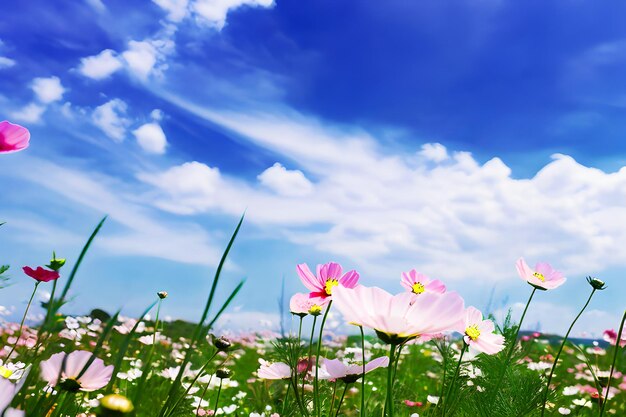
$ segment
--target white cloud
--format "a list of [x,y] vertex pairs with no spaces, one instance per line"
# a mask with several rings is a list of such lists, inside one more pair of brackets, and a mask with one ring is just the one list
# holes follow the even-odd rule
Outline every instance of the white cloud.
[[121,54],[126,63],[130,72],[144,82],[151,76],[161,76],[168,67],[166,61],[167,57],[175,51],[175,43],[166,35],[176,30],[172,25],[165,28],[163,34],[152,39],[141,41],[130,41],[128,45],[128,49]]
[[155,123],[147,123],[132,132],[133,133],[142,149],[147,152],[157,154],[164,154],[167,146],[167,140],[165,134],[159,124]]
[[268,8],[274,6],[274,0],[197,0],[192,4],[192,9],[203,22],[218,29],[222,29],[225,25],[227,16],[230,11],[243,6],[260,7]]
[[[496,157],[481,165],[467,152],[457,152],[435,165],[381,148],[371,136],[357,129],[325,124],[292,112],[264,114],[249,110],[238,114],[203,108],[169,97],[170,101],[232,132],[238,137],[298,163],[303,175],[316,177],[314,195],[293,196],[269,190],[257,183],[221,176],[219,191],[190,187],[183,193],[159,179],[160,173],[144,173],[142,179],[153,184],[160,193],[154,203],[165,210],[181,213],[224,212],[236,216],[247,206],[249,222],[269,226],[283,238],[334,255],[350,259],[369,273],[386,274],[386,265],[393,264],[400,270],[416,267],[445,279],[465,279],[480,277],[481,281],[508,280],[515,276],[514,261],[524,255],[530,263],[545,260],[568,273],[597,273],[606,268],[626,266],[626,248],[618,243],[626,239],[626,167],[612,174],[581,165],[569,156],[557,155],[531,179],[511,178],[511,169]],[[278,166],[273,173],[282,173]]]
[[[103,174],[69,168],[45,159],[25,156],[18,161],[7,160],[7,169],[0,172],[0,177],[6,175],[30,182],[55,195],[54,200],[72,202],[61,206],[66,210],[74,210],[84,216],[84,207],[91,213],[109,214],[108,223],[114,222],[115,227],[107,226],[106,231],[98,236],[96,245],[110,253],[125,256],[134,255],[156,257],[189,264],[214,265],[218,262],[222,249],[214,245],[213,238],[201,227],[195,223],[175,221],[164,222],[137,194],[137,190],[130,187],[128,183]],[[32,221],[22,220],[24,232],[23,239],[33,236],[42,241],[55,240],[58,228],[47,218],[48,227],[27,227]],[[61,233],[65,240],[76,237]],[[79,236],[76,245],[85,237]],[[50,235],[44,236],[46,229]]]
[[122,63],[113,50],[107,49],[101,52],[100,54],[93,56],[82,58],[80,66],[78,70],[83,75],[90,78],[98,80],[103,79],[108,77],[123,67]]
[[102,1],[103,0],[85,0],[87,4],[91,7],[96,11],[100,13],[106,11],[106,7]]
[[155,3],[163,9],[168,12],[168,19],[174,22],[180,22],[187,16],[188,12],[188,0],[153,0],[154,4]]
[[130,121],[124,117],[127,110],[127,104],[123,101],[119,99],[114,99],[96,108],[92,114],[92,122],[98,127],[108,136],[118,142],[121,142],[125,138],[127,126],[129,125]]
[[3,69],[12,67],[16,64],[15,60],[2,56],[0,56],[0,69]]
[[132,73],[142,79],[146,79],[153,69],[157,61],[156,57],[157,51],[151,43],[146,41],[141,42],[137,41],[130,41],[128,50],[122,53],[123,58],[125,59]]
[[61,99],[65,91],[64,87],[62,86],[59,78],[55,76],[47,78],[35,78],[32,82],[31,87],[37,96],[39,100],[43,103],[50,103]]
[[448,155],[446,147],[439,143],[427,143],[422,145],[421,150],[419,154],[428,160],[435,162],[441,162],[448,159]]
[[35,103],[30,103],[21,109],[11,113],[11,117],[16,120],[21,121],[33,123],[40,121],[41,117],[46,109],[45,107]]
[[[197,211],[196,203],[201,205],[204,210],[212,205],[205,197],[210,196],[215,194],[221,181],[219,169],[210,167],[204,164],[194,161],[173,167],[163,172],[155,174],[141,173],[138,177],[143,181],[167,190],[170,195],[183,199],[188,203],[184,206],[169,205],[163,209],[183,214],[190,214]],[[176,210],[180,207],[180,211]]]
[[289,196],[302,196],[309,195],[313,190],[313,185],[304,175],[300,170],[288,170],[283,166],[277,162],[258,176],[259,181],[265,186],[282,195]]

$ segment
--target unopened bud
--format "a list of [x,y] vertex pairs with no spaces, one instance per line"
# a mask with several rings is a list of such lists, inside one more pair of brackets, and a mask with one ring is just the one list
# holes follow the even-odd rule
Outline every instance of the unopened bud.
[[226,337],[222,336],[221,337],[213,339],[213,343],[216,348],[220,351],[227,351],[232,345],[232,344]]
[[157,294],[160,299],[164,299],[168,297],[168,292],[166,291],[161,291],[157,293]]
[[46,265],[48,268],[54,271],[58,271],[65,265],[66,261],[66,259],[62,258],[56,258],[56,253],[53,252],[53,256],[51,260],[49,265]]
[[126,397],[122,395],[116,394],[111,394],[102,398],[100,401],[99,411],[97,415],[99,417],[119,416],[133,412],[134,407],[131,401]]
[[604,281],[594,277],[589,276],[586,278],[588,283],[596,290],[604,290],[606,287]]
[[221,379],[224,379],[229,378],[232,376],[232,372],[230,369],[226,368],[218,368],[216,372],[216,376]]

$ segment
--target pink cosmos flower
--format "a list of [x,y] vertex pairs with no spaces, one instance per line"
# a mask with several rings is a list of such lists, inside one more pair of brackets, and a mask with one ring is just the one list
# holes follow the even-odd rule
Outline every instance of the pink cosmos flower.
[[46,282],[53,281],[59,278],[60,276],[59,271],[53,271],[45,269],[40,266],[34,270],[30,267],[24,265],[23,270],[25,274],[39,282]]
[[458,294],[451,292],[442,294],[430,293],[424,293],[415,299],[412,294],[407,292],[393,295],[379,288],[359,286],[353,289],[338,287],[334,290],[333,298],[337,307],[347,321],[353,324],[374,329],[383,342],[394,344],[402,343],[421,335],[437,333],[456,329],[464,311],[464,301]]
[[19,392],[25,382],[28,372],[28,368],[21,376],[21,378],[15,383],[11,380],[0,375],[0,415],[4,415],[6,417],[10,417],[25,416],[23,411],[13,409],[8,407],[17,393]]
[[[323,380],[330,379],[340,379],[347,383],[351,383],[356,381],[363,375],[363,366],[360,364],[346,364],[338,359],[324,359],[321,367],[318,372],[318,377]],[[379,357],[365,364],[365,373],[368,373],[380,367],[387,367],[389,363],[389,357]]]
[[432,280],[424,274],[418,273],[414,268],[412,271],[401,273],[401,285],[413,294],[418,295],[425,292],[444,293],[446,292],[446,287],[440,280]]
[[[617,331],[616,333],[614,329],[609,329],[604,331],[603,336],[604,340],[608,342],[612,345],[615,346],[617,342],[617,335],[618,337]],[[622,347],[626,346],[626,331],[623,331],[621,337],[620,343],[620,347]]]
[[102,360],[97,358],[92,362],[83,374],[79,378],[79,375],[92,356],[92,352],[80,350],[71,352],[69,355],[63,352],[54,354],[47,360],[41,362],[40,366],[42,378],[52,387],[58,385],[65,390],[73,392],[82,391],[88,392],[95,391],[104,387],[108,384],[111,378],[114,367],[112,365],[106,366]]
[[463,324],[459,330],[460,333],[464,334],[464,339],[465,343],[479,351],[490,355],[500,352],[504,347],[504,336],[494,333],[495,327],[491,320],[483,320],[483,314],[477,309],[471,306],[466,309]]
[[7,121],[2,121],[0,124],[0,153],[10,153],[22,150],[29,146],[30,133],[27,129],[19,125],[11,123]]
[[275,380],[282,379],[289,379],[291,376],[291,369],[288,364],[280,362],[271,363],[262,359],[259,359],[260,367],[257,371],[257,376],[261,379]]
[[314,275],[310,270],[307,264],[299,264],[297,267],[297,272],[303,283],[310,291],[310,298],[319,298],[324,299],[331,297],[334,288],[339,286],[349,288],[353,288],[357,286],[359,275],[354,269],[342,275],[343,271],[341,266],[337,263],[331,262],[329,263],[317,266],[317,275]]
[[550,264],[543,262],[537,263],[533,271],[525,262],[523,258],[520,258],[516,264],[517,271],[521,278],[537,289],[544,290],[554,289],[563,284],[566,280],[562,273],[554,269]]
[[303,317],[308,314],[315,315],[319,315],[323,309],[324,306],[330,302],[328,298],[324,299],[320,298],[310,298],[309,294],[301,293],[296,293],[291,297],[290,302],[290,310],[292,314],[298,315]]

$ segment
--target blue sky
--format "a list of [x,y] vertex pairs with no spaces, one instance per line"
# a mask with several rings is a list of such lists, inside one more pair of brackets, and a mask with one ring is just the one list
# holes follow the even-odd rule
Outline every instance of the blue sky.
[[275,321],[281,279],[285,276],[288,295],[302,289],[294,272],[297,262],[315,264],[335,260],[362,273],[362,283],[400,292],[399,273],[414,268],[444,281],[481,309],[495,287],[496,308],[519,310],[530,289],[515,276],[514,260],[549,261],[571,278],[563,288],[539,296],[528,326],[562,333],[587,295],[586,274],[605,278],[611,290],[598,295],[577,330],[595,333],[617,326],[624,304],[626,261],[626,140],[626,29],[620,19],[626,11],[622,2],[578,2],[426,1],[422,2],[215,0],[96,0],[12,2],[0,26],[0,117],[29,127],[33,137],[29,150],[0,158],[0,217],[8,222],[0,232],[3,261],[12,263],[14,285],[1,293],[0,304],[21,307],[32,285],[19,275],[19,265],[43,264],[53,249],[73,260],[93,227],[104,214],[111,216],[78,277],[72,310],[81,314],[96,306],[138,314],[158,290],[168,290],[167,315],[192,319],[198,317],[217,260],[240,214],[247,208],[247,218],[225,274],[225,292],[245,276],[249,281],[224,326],[256,325],[259,319]]

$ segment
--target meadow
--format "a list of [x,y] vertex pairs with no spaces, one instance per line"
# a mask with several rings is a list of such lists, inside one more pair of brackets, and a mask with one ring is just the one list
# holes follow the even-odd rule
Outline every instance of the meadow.
[[[73,316],[68,302],[73,283],[80,278],[80,264],[86,256],[98,256],[89,250],[106,222],[106,216],[94,229],[76,258],[69,262],[52,252],[52,258],[37,265],[18,267],[5,265],[0,268],[0,288],[14,281],[32,280],[33,290],[20,322],[0,322],[0,414],[6,417],[121,416],[155,417],[228,415],[239,416],[513,416],[626,416],[626,365],[624,323],[608,323],[604,343],[580,343],[569,340],[570,331],[593,297],[601,297],[606,286],[599,278],[587,277],[588,298],[564,337],[519,331],[528,310],[533,308],[533,298],[539,291],[549,293],[565,283],[565,276],[545,262],[531,267],[521,258],[515,266],[530,296],[521,318],[508,316],[502,323],[466,304],[459,294],[447,291],[445,284],[412,270],[401,274],[395,294],[371,286],[355,271],[344,271],[340,264],[329,262],[312,271],[306,264],[294,265],[294,279],[301,281],[303,292],[292,295],[290,301],[291,325],[284,335],[268,331],[214,334],[216,322],[238,296],[243,281],[224,300],[217,297],[221,272],[244,221],[242,216],[224,250],[204,306],[198,306],[198,322],[162,321],[159,313],[169,294],[160,291],[139,317],[124,317],[121,312],[94,311],[88,316]],[[0,153],[11,153],[29,146],[25,129],[2,121]],[[26,319],[36,295],[45,287],[52,295],[44,305],[45,318],[33,324]],[[326,326],[331,310],[355,330],[350,334],[337,334]]]

